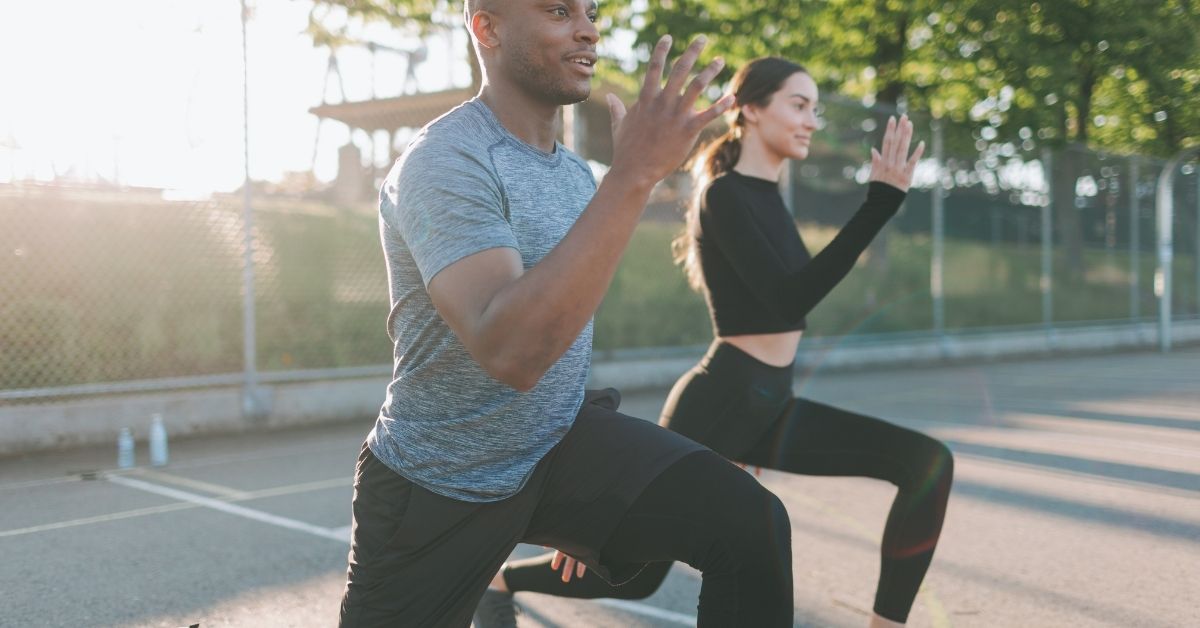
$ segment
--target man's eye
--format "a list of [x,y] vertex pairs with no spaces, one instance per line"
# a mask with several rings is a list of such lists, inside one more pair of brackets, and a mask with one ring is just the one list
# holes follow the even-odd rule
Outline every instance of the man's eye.
[[596,13],[590,13],[588,16],[589,20],[593,23],[597,22],[598,16]]
[[553,9],[553,13],[561,17],[567,17],[568,13],[566,9],[561,7]]

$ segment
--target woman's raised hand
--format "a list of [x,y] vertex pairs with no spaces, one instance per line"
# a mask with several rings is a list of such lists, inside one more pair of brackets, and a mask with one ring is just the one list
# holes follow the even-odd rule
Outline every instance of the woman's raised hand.
[[871,148],[872,161],[870,181],[877,181],[891,185],[903,191],[907,191],[911,183],[916,165],[924,152],[925,145],[922,140],[910,156],[908,152],[913,134],[913,125],[905,113],[898,121],[894,116],[889,117],[881,149]]

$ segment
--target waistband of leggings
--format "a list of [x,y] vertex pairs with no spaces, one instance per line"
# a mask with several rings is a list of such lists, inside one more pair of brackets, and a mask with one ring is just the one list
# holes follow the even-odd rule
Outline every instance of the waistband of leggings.
[[780,381],[790,387],[793,375],[793,365],[777,366],[764,363],[736,346],[720,339],[715,339],[699,364],[711,374],[723,374],[760,381]]

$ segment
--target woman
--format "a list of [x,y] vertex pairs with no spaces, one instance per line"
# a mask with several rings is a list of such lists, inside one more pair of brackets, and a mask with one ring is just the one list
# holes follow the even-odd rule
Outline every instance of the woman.
[[[903,626],[928,567],[939,536],[951,484],[953,460],[946,446],[930,437],[880,420],[792,396],[793,364],[807,314],[838,284],[904,199],[924,143],[908,156],[913,126],[906,116],[889,120],[881,148],[872,150],[872,168],[866,201],[834,239],[816,256],[811,258],[779,193],[778,181],[787,159],[805,159],[817,124],[818,86],[803,67],[781,58],[759,58],[746,66],[732,79],[737,113],[727,133],[700,151],[695,164],[699,193],[687,216],[687,228],[675,243],[676,254],[693,286],[705,296],[714,325],[715,340],[701,362],[678,380],[669,395],[659,423],[707,446],[735,462],[806,475],[863,476],[889,481],[898,487],[882,539],[882,565],[870,626]],[[637,600],[654,592],[666,576],[670,563],[652,563],[629,583],[613,587],[560,554],[507,564],[493,584],[500,590],[533,591],[580,598],[612,597]]]

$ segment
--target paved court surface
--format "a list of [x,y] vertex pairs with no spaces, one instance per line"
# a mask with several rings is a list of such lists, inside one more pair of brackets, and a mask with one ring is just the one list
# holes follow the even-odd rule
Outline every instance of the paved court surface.
[[[941,546],[909,624],[916,626],[1200,626],[1200,349],[1164,355],[1139,354],[848,374],[814,373],[796,382],[797,393],[925,430],[947,441],[956,454],[957,475]],[[356,454],[369,422],[287,432],[172,441],[171,464],[160,470],[112,471],[116,447],[0,460],[0,626],[330,626],[335,620],[346,560],[351,475]],[[850,478],[813,478],[765,472],[760,479],[787,502],[793,525],[796,619],[798,626],[863,626],[874,593],[878,540],[893,488],[880,482]],[[699,575],[688,567],[676,566],[662,591],[638,604],[569,601],[521,593],[521,626],[675,626],[693,623]],[[627,396],[623,411],[654,418],[666,391]]]

